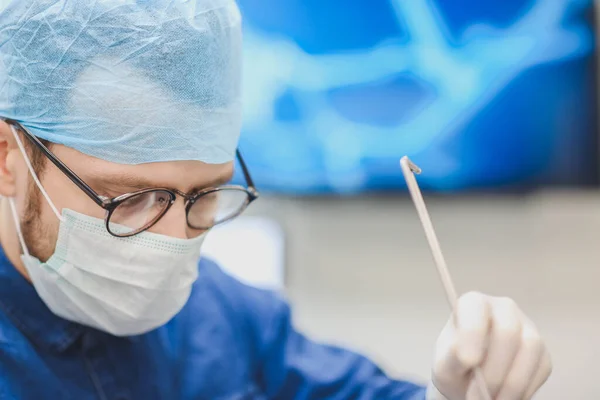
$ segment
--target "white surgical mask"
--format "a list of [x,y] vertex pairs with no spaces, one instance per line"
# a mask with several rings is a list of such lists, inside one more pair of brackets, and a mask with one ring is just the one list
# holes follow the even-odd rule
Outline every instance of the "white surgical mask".
[[201,246],[205,235],[192,239],[178,239],[145,231],[131,238],[117,238],[107,232],[104,221],[66,209],[60,214],[39,181],[27,157],[19,137],[13,130],[29,169],[38,187],[60,221],[59,233],[54,254],[44,263],[30,255],[22,234],[19,219],[13,199],[9,199],[23,253],[22,259],[37,292],[49,308],[58,316],[120,336],[142,334],[163,325],[178,313],[188,300],[193,284],[197,278]]

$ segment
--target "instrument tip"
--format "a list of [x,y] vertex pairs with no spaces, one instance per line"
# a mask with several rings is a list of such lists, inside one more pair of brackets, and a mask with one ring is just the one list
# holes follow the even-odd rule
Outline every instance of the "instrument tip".
[[403,156],[400,161],[401,165],[406,165],[413,173],[417,174],[421,174],[422,170],[407,157],[409,156]]

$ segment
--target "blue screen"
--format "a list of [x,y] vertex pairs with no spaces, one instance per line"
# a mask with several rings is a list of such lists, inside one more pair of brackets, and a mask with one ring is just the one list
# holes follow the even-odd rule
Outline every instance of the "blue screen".
[[240,147],[260,190],[295,194],[352,193],[375,190],[394,190],[406,187],[399,168],[399,159],[406,154],[424,170],[418,181],[431,190],[453,191],[488,188],[536,187],[540,185],[588,185],[597,181],[596,94],[592,0],[505,0],[501,1],[461,0],[424,1],[420,0],[239,0],[245,23],[244,127]]

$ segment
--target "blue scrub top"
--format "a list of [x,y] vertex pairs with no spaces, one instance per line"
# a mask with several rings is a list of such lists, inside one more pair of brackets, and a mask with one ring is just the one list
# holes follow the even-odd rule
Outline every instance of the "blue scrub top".
[[53,314],[41,300],[34,289],[14,268],[0,250],[0,399],[72,399],[76,400],[177,399],[233,400],[252,399],[370,399],[421,400],[425,398],[425,389],[411,383],[391,380],[374,364],[361,356],[345,350],[312,342],[292,328],[289,307],[277,294],[246,286],[227,275],[214,263],[204,259],[199,263],[200,275],[189,301],[182,311],[166,325],[144,335],[121,338],[65,320]]

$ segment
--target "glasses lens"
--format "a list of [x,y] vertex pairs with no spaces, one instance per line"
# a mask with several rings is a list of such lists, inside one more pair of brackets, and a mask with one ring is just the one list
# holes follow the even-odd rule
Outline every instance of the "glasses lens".
[[164,214],[172,200],[171,193],[164,191],[152,191],[135,195],[122,202],[112,213],[109,220],[109,229],[112,234],[123,236],[128,235],[141,230],[154,223]]
[[189,225],[196,229],[209,229],[218,224],[224,222],[233,218],[240,214],[248,206],[250,199],[250,195],[246,190],[239,188],[222,188],[222,189],[209,192],[199,197],[191,207],[188,214],[188,221]]

